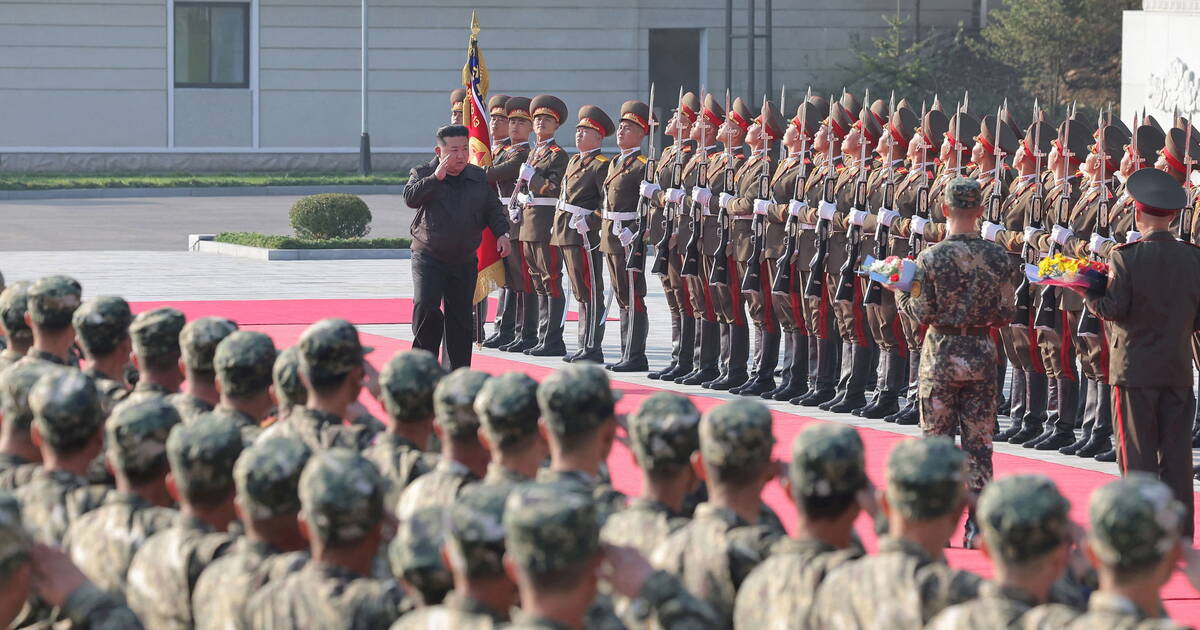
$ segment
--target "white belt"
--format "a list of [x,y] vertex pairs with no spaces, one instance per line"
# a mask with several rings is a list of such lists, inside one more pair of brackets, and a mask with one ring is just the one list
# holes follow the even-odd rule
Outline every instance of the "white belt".
[[603,211],[603,219],[613,221],[632,221],[638,218],[638,212],[615,212]]
[[559,202],[559,198],[543,198],[535,197],[530,200],[532,205],[537,206],[557,206]]
[[502,204],[506,206],[508,206],[511,202],[511,196],[503,196],[499,198]]
[[561,203],[557,203],[557,210],[561,212],[566,212],[578,217],[581,216],[585,217],[592,214],[594,210],[592,210],[563,202]]
[[750,220],[754,219],[754,215],[752,214],[750,215],[731,215],[731,218],[735,220],[739,220],[743,221]]
[[817,225],[813,224],[812,224],[800,223],[798,227],[802,230],[815,230]]

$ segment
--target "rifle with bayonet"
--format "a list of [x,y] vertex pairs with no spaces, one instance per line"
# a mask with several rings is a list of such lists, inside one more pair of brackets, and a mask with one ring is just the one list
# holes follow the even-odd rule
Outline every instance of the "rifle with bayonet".
[[993,172],[992,189],[985,206],[985,220],[998,225],[1002,222],[1001,211],[1004,200],[1002,190],[1003,183],[1001,179],[1003,160],[1003,152],[1000,145],[1001,125],[1005,124],[1002,117],[1003,109],[998,107],[996,118],[996,128],[993,132],[993,155],[994,165]]
[[[690,208],[690,218],[692,222],[692,230],[686,246],[680,273],[682,277],[698,277],[700,273],[701,248],[705,206],[693,198]],[[702,134],[699,144],[703,145],[700,150],[700,163],[697,176],[697,188],[708,188],[708,163],[707,140]],[[701,102],[704,103],[704,89],[701,93]]]
[[[816,230],[817,249],[810,264],[810,274],[805,289],[805,296],[821,298],[825,289],[825,269],[828,256],[830,221],[820,216],[817,221]],[[827,148],[825,158],[826,171],[822,183],[822,192],[821,199],[824,204],[835,204],[836,169],[833,160],[833,141],[832,122],[827,122],[826,127]],[[834,102],[832,94],[829,99],[831,116],[834,110]]]
[[[1035,98],[1033,118],[1034,122],[1034,145],[1028,149],[1032,151],[1035,162],[1033,190],[1027,211],[1026,224],[1039,229],[1042,228],[1044,195],[1041,177],[1042,154],[1040,144],[1041,124],[1038,104]],[[1023,272],[1020,282],[1016,289],[1014,316],[1010,325],[1025,328],[1029,325],[1031,309],[1033,308],[1033,296],[1032,285],[1027,274]],[[1034,264],[1036,260],[1036,253],[1028,242],[1022,244],[1021,260],[1023,264]]]
[[[874,258],[881,260],[887,257],[891,239],[891,229],[880,220],[882,213],[886,210],[891,210],[895,203],[895,185],[894,154],[895,142],[885,128],[884,133],[888,146],[886,158],[887,165],[884,185],[880,207],[877,212],[877,222],[874,236],[875,240]],[[869,280],[863,301],[863,305],[880,305],[882,301],[882,284],[874,280]],[[895,111],[894,92],[889,107],[889,111]]]
[[[651,272],[660,276],[667,275],[669,270],[670,241],[674,231],[674,213],[677,209],[678,204],[664,203],[664,233],[659,242],[655,244],[655,258],[652,264]],[[683,133],[682,128],[683,88],[681,86],[675,117],[676,131],[671,178],[673,188],[682,187],[683,153]]]
[[[1069,178],[1070,158],[1074,155],[1069,148],[1070,137],[1069,133],[1074,110],[1074,105],[1068,113],[1059,145],[1062,162],[1062,173],[1059,185],[1059,195],[1054,202],[1052,219],[1055,225],[1066,227],[1069,221],[1070,209],[1070,185]],[[1053,330],[1059,318],[1058,291],[1054,286],[1046,285],[1041,292],[1041,300],[1035,320],[1035,328],[1042,330]],[[1051,238],[1048,249],[1048,257],[1058,253],[1059,245]]]
[[[928,152],[931,147],[926,144],[926,137],[922,128],[915,136],[913,140],[921,143],[920,162],[919,166],[922,171],[921,182],[916,193],[914,208],[914,218],[919,218],[927,221],[929,217],[929,200],[931,185],[931,174],[926,162],[929,158]],[[909,257],[915,258],[920,252],[923,247],[923,235],[916,230],[911,228],[911,223],[908,242]],[[926,111],[924,102],[922,106],[921,120],[925,121]]]
[[[850,222],[847,234],[846,259],[839,271],[838,287],[834,299],[840,302],[850,302],[854,300],[856,286],[858,281],[857,266],[861,243],[861,226]],[[865,209],[868,204],[867,194],[868,184],[868,153],[864,122],[859,134],[859,151],[858,172],[855,184],[855,189],[851,211]],[[864,100],[869,103],[869,92],[865,92]]]
[[[731,228],[729,224],[731,220],[725,207],[721,207],[718,213],[717,222],[719,230],[718,235],[718,243],[713,253],[713,266],[710,271],[709,280],[710,284],[722,286],[727,286],[729,274],[728,263],[728,254]],[[733,131],[731,127],[729,133],[724,143],[724,166],[722,190],[726,193],[735,189],[735,172],[732,145]],[[727,89],[726,100],[726,113],[730,107],[730,93]]]
[[[765,245],[766,217],[756,213],[753,218],[752,227],[753,231],[752,250],[749,258],[745,262],[747,266],[740,288],[741,294],[754,293],[760,293],[762,284],[761,279],[762,256]],[[762,160],[758,180],[758,194],[756,199],[771,200],[771,173],[769,151],[769,137],[766,130],[768,115],[767,98],[764,94],[760,117],[760,125]]]
[[[794,266],[792,262],[799,245],[800,229],[797,213],[789,209],[789,215],[785,228],[786,241],[784,253],[776,262],[776,269],[775,278],[771,290],[773,294],[788,295],[792,291]],[[808,139],[807,132],[803,129],[804,121],[804,111],[798,112],[801,117],[801,148],[798,154],[798,171],[796,181],[790,201],[799,202],[801,208],[805,207],[804,197],[808,172],[808,168],[804,161],[808,154]]]
[[[1110,214],[1109,189],[1106,181],[1107,157],[1105,124],[1102,114],[1098,121],[1099,134],[1097,138],[1099,178],[1100,189],[1097,210],[1095,233],[1103,237],[1109,237],[1111,218]],[[1078,335],[1092,337],[1099,336],[1101,329],[1101,322],[1089,308],[1083,307],[1076,331]],[[1092,260],[1098,260],[1099,256],[1093,253],[1088,257]]]
[[1183,152],[1184,174],[1184,183],[1187,195],[1187,204],[1182,211],[1180,219],[1180,240],[1190,243],[1192,239],[1193,216],[1194,210],[1193,206],[1195,192],[1195,188],[1191,183],[1190,177],[1194,160],[1191,150],[1190,140],[1192,136],[1193,124],[1189,118],[1187,125]]
[[[634,236],[626,253],[626,269],[631,272],[644,273],[646,248],[646,234],[649,223],[650,200],[644,196],[638,196],[636,227]],[[649,136],[649,152],[645,166],[644,181],[648,183],[653,183],[657,169],[657,133],[655,129],[654,114],[655,87],[652,83],[650,90],[649,113],[648,125],[650,129]]]

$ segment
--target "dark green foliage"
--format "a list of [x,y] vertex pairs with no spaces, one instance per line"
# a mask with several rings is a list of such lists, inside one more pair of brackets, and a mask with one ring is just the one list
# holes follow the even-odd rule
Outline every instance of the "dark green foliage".
[[371,213],[366,203],[358,196],[342,193],[327,193],[308,196],[297,200],[289,212],[290,223],[298,238],[320,240],[338,238],[362,238],[370,232]]
[[214,240],[218,242],[271,249],[405,249],[410,247],[412,241],[408,238],[339,239],[310,240],[278,235],[267,235],[251,232],[226,232],[217,235]]

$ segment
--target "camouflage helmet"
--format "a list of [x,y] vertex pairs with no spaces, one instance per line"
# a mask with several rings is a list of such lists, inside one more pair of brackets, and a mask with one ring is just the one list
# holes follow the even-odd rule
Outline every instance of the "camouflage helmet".
[[868,486],[869,482],[865,469],[864,445],[857,431],[852,427],[830,423],[811,424],[801,430],[793,441],[789,477],[796,498],[823,498],[853,494]]
[[213,363],[214,355],[218,344],[237,329],[237,324],[228,319],[216,317],[203,317],[187,323],[180,332],[179,343],[182,358],[184,363],[189,369],[199,372],[214,372]]
[[505,549],[504,510],[510,489],[501,485],[473,484],[465,487],[456,500],[447,510],[447,539],[451,561],[459,570],[471,577],[503,575],[504,569],[502,561]]
[[68,452],[82,447],[100,431],[104,420],[101,409],[99,395],[91,378],[79,371],[66,369],[55,369],[39,377],[29,394],[29,405],[34,417],[33,425],[44,440],[56,451]]
[[372,350],[361,345],[357,329],[350,323],[342,319],[330,318],[318,321],[307,328],[301,336],[298,345],[300,349],[300,368],[310,384],[334,381],[350,373],[355,368],[363,366],[363,356]]
[[552,433],[559,436],[567,436],[581,433],[594,429],[607,420],[614,417],[615,404],[619,397],[611,388],[607,372],[598,365],[586,363],[573,363],[548,376],[538,388],[537,397],[543,420]]
[[468,437],[475,436],[480,424],[474,409],[475,398],[485,384],[491,377],[486,373],[466,368],[460,368],[450,373],[437,384],[434,391],[434,401],[435,421],[449,437]]
[[237,330],[228,335],[217,344],[211,363],[223,393],[232,397],[246,396],[267,390],[272,383],[272,371],[276,361],[276,350],[273,342],[269,336],[261,332]]
[[599,550],[599,523],[596,507],[591,496],[567,489],[560,484],[531,483],[520,486],[511,493],[506,502],[503,521],[507,552],[517,565],[534,575],[544,575],[571,567],[580,562],[594,556]]
[[0,577],[5,577],[9,575],[8,569],[22,562],[27,558],[33,543],[32,539],[22,521],[20,505],[16,497],[7,492],[0,491]]
[[138,314],[128,329],[133,343],[133,350],[136,355],[145,359],[162,359],[180,355],[180,334],[185,324],[185,316],[181,311],[168,307],[161,307]]
[[385,482],[374,465],[353,450],[338,447],[314,454],[305,466],[300,479],[300,497],[304,518],[313,534],[325,544],[334,545],[353,543],[362,539],[384,516],[383,500],[386,488]]
[[434,389],[440,380],[446,375],[446,371],[433,354],[425,350],[415,349],[398,353],[384,366],[380,376],[380,381],[384,407],[393,421],[402,422],[417,422],[429,419],[434,414],[433,403]]
[[204,412],[194,422],[179,425],[172,430],[167,441],[167,455],[173,477],[180,492],[189,497],[213,496],[230,490],[234,487],[233,468],[243,449],[243,440],[239,426],[231,418]]
[[19,430],[28,431],[33,419],[33,412],[30,407],[29,400],[30,393],[38,379],[47,374],[64,369],[60,366],[42,361],[20,361],[0,371],[0,416],[5,424],[11,424]]
[[964,482],[965,476],[966,456],[949,437],[937,436],[902,441],[890,452],[886,466],[887,475],[886,495],[889,502],[903,517],[914,520],[925,520],[942,516],[961,508],[966,490]]
[[488,380],[475,398],[474,410],[488,439],[495,448],[503,449],[519,442],[527,436],[536,434],[540,412],[537,400],[538,383],[522,372],[507,372]]
[[300,510],[299,487],[300,476],[311,454],[311,450],[304,442],[296,438],[280,435],[256,441],[241,454],[234,465],[233,474],[237,492],[237,500],[249,519],[260,520],[295,514]]
[[95,357],[106,357],[116,350],[117,346],[129,336],[129,328],[134,319],[128,303],[123,298],[115,296],[99,296],[84,303],[74,312],[72,320],[79,343],[89,355]]
[[715,407],[704,414],[699,427],[700,450],[706,465],[722,471],[742,470],[754,465],[769,462],[775,439],[772,430],[772,416],[770,410],[761,402],[749,400],[734,400]]
[[56,275],[41,278],[30,287],[27,296],[27,305],[32,322],[36,325],[52,329],[61,329],[71,324],[74,311],[81,305],[82,286],[74,279],[66,276]]
[[32,342],[32,332],[29,326],[25,321],[25,316],[27,312],[27,296],[32,283],[25,281],[19,281],[7,287],[0,294],[0,325],[9,338],[27,343]]
[[388,557],[392,572],[420,592],[429,604],[429,599],[439,599],[453,587],[453,579],[442,558],[442,551],[445,530],[443,510],[442,506],[428,506],[418,510],[400,523],[395,537],[388,547]]
[[1134,570],[1147,567],[1162,559],[1179,540],[1187,513],[1169,487],[1148,473],[1132,471],[1124,477],[1106,484],[1093,492],[1089,503],[1090,546],[1104,565],[1123,570]]
[[1039,558],[1070,539],[1069,503],[1049,478],[1034,473],[1008,476],[991,482],[983,490],[978,503],[976,514],[990,551],[1006,562],[1020,563]]
[[648,472],[674,472],[689,464],[692,454],[699,449],[699,428],[701,413],[686,396],[667,392],[659,392],[648,397],[628,419],[628,432],[639,467]]
[[964,209],[969,210],[981,206],[981,188],[978,180],[973,178],[957,177],[948,183],[945,189],[945,195],[944,199],[946,206],[952,210]]
[[182,422],[178,411],[162,397],[153,397],[119,404],[105,422],[106,446],[109,459],[113,467],[130,476],[137,477],[161,471],[167,462],[166,445],[170,432]]
[[272,371],[272,377],[275,389],[275,393],[281,408],[305,405],[307,400],[307,391],[299,376],[300,356],[300,350],[298,346],[292,346],[279,352],[275,360]]

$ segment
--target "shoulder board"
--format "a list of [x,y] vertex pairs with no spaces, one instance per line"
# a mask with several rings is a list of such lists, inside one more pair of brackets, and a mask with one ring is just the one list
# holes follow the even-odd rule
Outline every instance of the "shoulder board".
[[548,147],[551,152],[561,152],[562,148],[556,144],[553,144]]
[[844,171],[848,168],[846,164],[844,163],[838,163],[834,167],[836,171],[840,173]]
[[647,163],[647,158],[643,155],[638,155],[637,158],[638,161],[643,164]]
[[909,171],[908,167],[902,166],[895,168],[896,172],[900,174],[905,175],[909,173]]
[[1116,245],[1113,249],[1123,249],[1137,244],[1143,242],[1142,240],[1138,240],[1138,241],[1122,243]]
[[594,158],[598,161],[602,163],[610,161],[608,157],[603,155],[598,155]]
[[734,154],[737,159],[745,159],[745,153],[741,151],[738,152]]
[[685,153],[691,152],[695,149],[689,144],[685,144],[683,145],[682,146],[682,151]]

